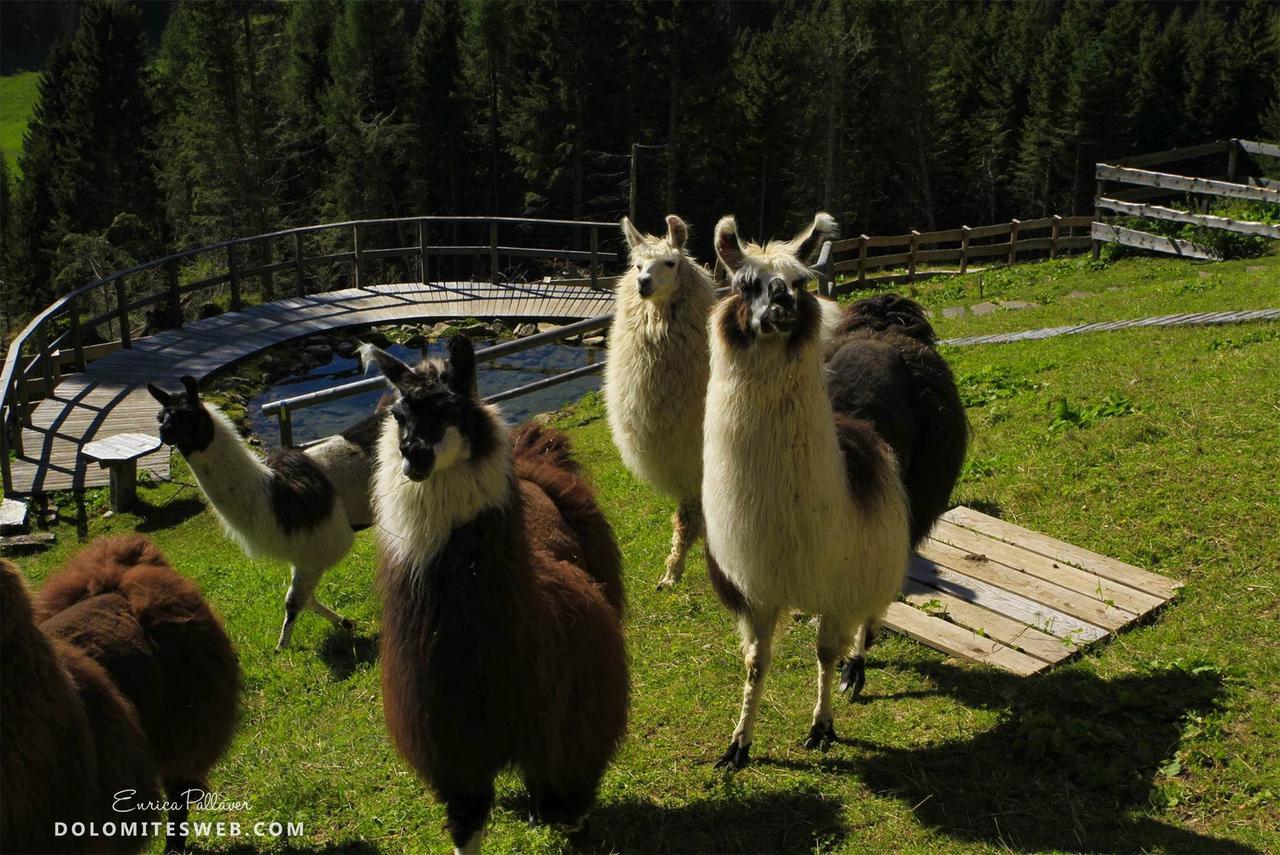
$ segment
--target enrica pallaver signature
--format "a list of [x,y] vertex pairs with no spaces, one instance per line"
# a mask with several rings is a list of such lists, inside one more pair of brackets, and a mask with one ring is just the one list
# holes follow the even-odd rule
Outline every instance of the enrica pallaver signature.
[[190,810],[235,811],[248,811],[251,806],[249,801],[227,801],[217,792],[193,788],[178,793],[170,798],[178,800],[138,801],[136,789],[125,789],[114,793],[113,810],[117,813],[127,813],[137,811],[173,811],[184,807]]

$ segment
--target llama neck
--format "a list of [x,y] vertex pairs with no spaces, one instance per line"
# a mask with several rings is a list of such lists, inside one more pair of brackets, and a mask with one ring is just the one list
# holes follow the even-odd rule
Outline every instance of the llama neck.
[[271,472],[264,462],[244,444],[230,420],[216,408],[206,404],[205,408],[213,424],[213,438],[206,448],[188,453],[186,457],[201,488],[220,515],[233,524],[239,520],[252,520],[262,514],[270,514],[265,486],[271,477]]
[[[401,472],[399,445],[399,427],[393,420],[387,419],[380,437],[373,486],[373,497],[380,544],[389,563],[411,572],[423,572],[446,547],[454,533],[487,511],[505,509],[514,503],[512,451],[506,428],[496,410],[489,408],[495,420],[494,428],[503,435],[491,452],[481,458],[464,460],[419,482],[410,481]],[[495,540],[506,540],[511,532],[492,532]],[[510,525],[519,526],[518,515],[507,515]]]

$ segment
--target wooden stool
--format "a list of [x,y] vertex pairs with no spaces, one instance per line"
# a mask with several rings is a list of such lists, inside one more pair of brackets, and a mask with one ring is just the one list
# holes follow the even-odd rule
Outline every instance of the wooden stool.
[[87,458],[98,462],[100,466],[109,469],[111,506],[113,511],[120,512],[129,509],[136,501],[137,459],[160,448],[161,442],[158,437],[134,433],[124,433],[92,441],[81,447],[80,453]]

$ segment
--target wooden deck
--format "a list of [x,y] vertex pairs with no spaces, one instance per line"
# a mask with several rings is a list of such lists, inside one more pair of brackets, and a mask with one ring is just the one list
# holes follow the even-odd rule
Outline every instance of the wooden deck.
[[1025,676],[1042,672],[1095,642],[1105,639],[1170,601],[1181,583],[961,506],[946,512],[911,563],[903,601],[891,604],[883,624],[946,653]]
[[[572,322],[613,310],[613,294],[572,284],[497,285],[469,282],[425,286],[420,283],[388,284],[280,300],[188,324],[183,328],[135,340],[132,348],[121,350],[88,365],[86,371],[64,377],[50,396],[35,406],[30,426],[23,430],[23,453],[12,463],[13,491],[22,495],[106,485],[109,472],[86,463],[79,453],[81,446],[95,438],[130,432],[155,433],[157,406],[145,389],[147,381],[174,388],[185,374],[201,379],[256,353],[293,339],[344,328],[394,323],[472,318],[507,318],[528,321]],[[165,479],[169,473],[169,450],[164,448],[139,460],[139,467]]]

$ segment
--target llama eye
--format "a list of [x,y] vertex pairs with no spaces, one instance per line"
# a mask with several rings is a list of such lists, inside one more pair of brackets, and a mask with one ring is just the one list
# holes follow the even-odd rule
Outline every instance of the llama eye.
[[638,264],[636,266],[636,270],[638,270],[638,271],[642,269],[642,266]]
[[399,425],[403,425],[405,421],[405,417],[403,413],[397,410],[392,410],[391,413],[394,419]]
[[668,260],[665,262],[665,266],[669,268],[674,267],[675,263],[673,260]]

